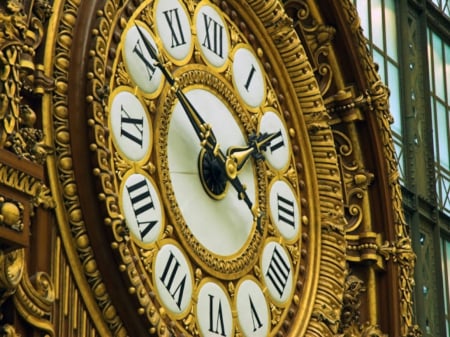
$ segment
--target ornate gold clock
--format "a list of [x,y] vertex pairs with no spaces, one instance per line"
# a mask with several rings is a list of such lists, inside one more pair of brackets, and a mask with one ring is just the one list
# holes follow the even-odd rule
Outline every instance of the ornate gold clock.
[[[147,0],[142,2],[130,1],[111,9],[116,15],[110,27],[102,26],[96,33],[96,51],[89,86],[91,107],[89,121],[94,163],[106,232],[116,256],[119,270],[136,304],[135,312],[147,320],[149,333],[202,336],[270,336],[303,334],[310,316],[317,279],[314,275],[319,259],[315,249],[318,238],[318,216],[311,150],[306,139],[306,126],[286,67],[290,60],[302,56],[281,54],[276,43],[282,34],[293,34],[280,3],[276,1],[239,1]],[[266,27],[264,16],[271,16],[272,27]]]

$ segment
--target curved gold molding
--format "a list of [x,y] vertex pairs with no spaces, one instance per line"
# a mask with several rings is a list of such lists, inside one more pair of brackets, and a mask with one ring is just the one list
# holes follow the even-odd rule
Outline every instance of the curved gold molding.
[[84,302],[98,333],[102,336],[110,336],[112,331],[117,336],[125,336],[126,332],[116,310],[112,304],[108,294],[103,291],[105,287],[98,271],[95,267],[95,257],[86,232],[77,193],[73,170],[68,128],[68,113],[67,90],[71,49],[71,44],[74,38],[73,33],[81,3],[81,1],[71,0],[54,1],[53,15],[49,25],[45,51],[45,75],[56,79],[54,95],[47,95],[43,97],[43,127],[46,131],[45,138],[47,144],[52,144],[55,150],[55,155],[47,158],[47,166],[51,190],[57,205],[66,206],[56,208],[55,210],[64,250],[68,257],[68,261]]
[[[311,247],[320,262],[315,269],[308,270],[308,274],[311,278],[316,275],[317,283],[308,285],[312,288],[305,290],[313,295],[310,302],[298,309],[307,312],[311,312],[311,319],[308,325],[301,322],[289,322],[294,326],[293,331],[299,335],[305,334],[310,336],[334,334],[337,330],[337,323],[340,314],[346,269],[344,228],[346,224],[342,201],[341,180],[333,136],[319,86],[304,48],[298,37],[292,30],[292,21],[276,1],[262,1],[257,0],[249,2],[260,18],[263,26],[268,30],[281,57],[279,64],[284,64],[294,86],[295,93],[283,88],[287,95],[296,96],[301,107],[301,113],[308,129],[303,133],[308,139],[314,160],[316,176],[304,178],[308,181],[317,181],[318,195],[317,203],[320,214],[314,215],[319,218],[315,225],[320,225],[320,237],[318,247]],[[270,52],[271,48],[265,48],[265,52]],[[316,239],[310,238],[311,242]]]
[[53,305],[55,298],[53,283],[49,275],[42,272],[40,272],[30,278],[26,272],[22,280],[22,281],[17,288],[14,297],[15,308],[24,320],[33,326],[44,331],[51,337],[55,336],[54,326],[50,319],[52,313]]

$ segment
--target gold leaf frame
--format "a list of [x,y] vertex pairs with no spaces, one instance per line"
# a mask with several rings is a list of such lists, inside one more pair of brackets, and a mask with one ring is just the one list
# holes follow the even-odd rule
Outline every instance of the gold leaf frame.
[[[336,321],[340,313],[346,271],[345,258],[345,221],[343,208],[340,172],[331,128],[328,123],[328,115],[322,99],[321,92],[304,49],[292,28],[292,21],[284,12],[281,2],[276,0],[267,1],[253,0],[246,3],[261,19],[251,30],[266,29],[273,41],[262,42],[264,51],[279,61],[275,72],[288,76],[294,85],[293,89],[282,88],[288,96],[297,97],[307,127],[304,136],[314,159],[315,175],[305,177],[306,182],[316,181],[318,194],[311,200],[299,200],[312,209],[312,218],[305,221],[319,227],[314,237],[304,237],[304,241],[316,243],[308,251],[321,261],[309,266],[305,275],[315,281],[306,281],[307,288],[302,290],[312,301],[302,301],[298,311],[311,318],[306,322],[294,321],[295,315],[286,319],[286,326],[296,335],[328,335],[336,332]],[[77,185],[74,176],[68,122],[67,85],[69,74],[70,47],[73,37],[72,32],[80,5],[80,1],[66,0],[57,8],[58,14],[53,17],[52,26],[58,27],[48,39],[49,45],[56,41],[56,47],[47,47],[46,67],[57,80],[54,97],[44,102],[44,111],[54,112],[45,116],[45,130],[52,130],[46,136],[49,144],[54,138],[55,156],[48,160],[51,188],[58,205],[64,205],[56,210],[61,233],[69,258],[83,297],[101,335],[107,336],[111,330],[115,335],[125,335],[123,325],[108,295],[98,291],[102,286],[102,276],[96,271],[85,267],[96,259],[90,245],[77,191]],[[117,19],[116,14],[123,10],[124,1],[107,0],[102,10],[97,12],[100,29],[93,32],[100,43],[92,52],[104,56],[108,30]],[[103,87],[98,79],[105,75],[91,73],[89,80],[98,83],[98,90],[87,100],[101,102]],[[154,331],[164,336],[167,332],[157,315],[151,315],[150,320],[155,326]],[[233,6],[241,6],[242,4],[233,1]],[[103,110],[101,104],[93,109]],[[310,195],[314,188],[308,186]]]

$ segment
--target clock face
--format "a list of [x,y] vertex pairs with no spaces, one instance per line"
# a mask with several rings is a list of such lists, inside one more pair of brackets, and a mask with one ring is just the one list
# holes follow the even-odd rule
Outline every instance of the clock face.
[[148,0],[124,12],[125,20],[119,20],[116,27],[117,47],[110,59],[109,95],[104,103],[104,126],[108,131],[105,136],[109,155],[100,163],[109,167],[110,177],[102,182],[107,212],[105,222],[109,223],[124,268],[128,270],[128,281],[138,292],[139,312],[147,314],[149,330],[154,332],[156,314],[176,334],[208,336],[275,336],[279,330],[290,331],[282,324],[293,317],[302,318],[301,305],[308,298],[302,294],[309,264],[307,239],[313,226],[307,200],[310,198],[304,163],[309,156],[301,148],[304,127],[301,117],[294,117],[288,111],[298,111],[297,102],[284,96],[281,88],[288,88],[290,84],[277,69],[276,49],[266,53],[270,36],[257,25],[258,17],[243,5],[214,1]]

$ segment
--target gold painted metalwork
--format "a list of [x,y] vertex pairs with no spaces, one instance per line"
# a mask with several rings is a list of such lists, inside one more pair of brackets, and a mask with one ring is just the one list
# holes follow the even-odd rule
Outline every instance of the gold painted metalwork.
[[[49,32],[47,53],[44,66],[47,72],[52,74],[55,79],[55,88],[52,96],[44,96],[43,106],[45,114],[43,118],[44,129],[50,131],[45,134],[47,144],[51,144],[57,151],[54,157],[47,158],[48,172],[52,191],[57,205],[64,205],[55,210],[65,254],[68,256],[65,272],[70,269],[78,286],[71,291],[75,294],[80,294],[87,312],[91,318],[92,324],[101,336],[126,336],[126,332],[116,309],[112,303],[109,295],[106,291],[102,276],[95,266],[95,256],[88,237],[77,191],[78,187],[74,176],[73,159],[71,154],[70,135],[68,131],[68,113],[67,90],[71,52],[71,45],[74,38],[73,32],[76,21],[76,14],[80,9],[80,1],[72,0],[54,2],[54,10],[59,16],[53,15],[50,23],[53,27],[57,27],[54,32]],[[112,17],[107,16],[108,12],[101,12],[102,21],[108,28],[111,24]],[[116,12],[119,5],[109,0],[108,5]],[[64,302],[69,306],[74,302],[68,299]]]
[[13,298],[16,309],[26,322],[38,328],[39,330],[44,331],[51,337],[55,336],[53,321],[51,323],[51,316],[55,299],[53,283],[52,278],[46,273],[40,272],[30,278],[26,272],[16,290]]
[[22,232],[24,227],[23,218],[23,212],[24,206],[19,202],[13,200],[7,199],[0,195],[0,225],[6,226],[13,230],[18,232]]
[[[310,151],[315,171],[313,175],[304,165],[310,164],[297,160],[294,168],[285,171],[285,177],[300,190],[300,204],[310,212],[302,217],[302,226],[318,226],[313,230],[303,233],[301,245],[289,247],[292,254],[301,257],[301,262],[316,259],[320,262],[301,265],[293,303],[286,316],[277,306],[271,306],[272,319],[280,326],[279,336],[287,335],[290,328],[294,335],[385,336],[378,328],[374,268],[368,268],[367,279],[363,281],[347,275],[350,267],[346,263],[374,262],[374,267],[383,269],[386,262],[394,262],[399,269],[399,295],[402,301],[402,336],[420,336],[413,324],[412,296],[414,259],[401,206],[401,198],[397,167],[389,126],[388,90],[380,81],[373,62],[368,55],[356,13],[349,0],[342,3],[342,16],[351,33],[368,85],[362,90],[347,85],[339,69],[332,45],[336,30],[326,23],[320,15],[319,5],[311,1],[286,1],[286,9],[293,3],[300,4],[300,23],[286,14],[280,1],[248,0],[245,5],[259,16],[260,22],[241,9],[239,13],[253,35],[252,39],[261,43],[260,54],[275,61],[265,64],[277,76],[291,79],[293,88],[284,86],[277,92],[267,92],[267,102],[283,101],[287,97],[297,97],[300,111],[287,110],[282,112],[289,121],[293,139],[302,138],[293,148],[294,157],[301,158],[303,151]],[[55,17],[53,23],[58,29],[48,37],[49,43],[56,43],[54,52],[50,49],[46,68],[57,80],[54,96],[43,103],[49,110],[44,127],[54,135],[55,158],[48,159],[50,180],[56,203],[62,206],[56,210],[63,243],[68,255],[68,259],[83,298],[100,334],[124,336],[126,332],[103,283],[102,276],[95,268],[90,268],[95,262],[94,250],[89,239],[77,191],[78,185],[75,178],[68,126],[67,90],[72,32],[80,6],[80,1],[66,0],[57,4],[61,17]],[[105,77],[105,54],[116,24],[122,30],[126,25],[126,11],[132,12],[135,8],[132,2],[107,0],[103,8],[97,12],[98,26],[92,33],[96,42],[90,53],[96,65],[87,76],[94,89],[86,99],[92,105],[93,115],[88,124],[96,133],[96,139],[91,145],[92,152],[97,156],[99,165],[94,171],[108,193],[98,194],[113,213],[118,209],[111,183],[109,167],[103,164],[113,162],[120,177],[132,167],[118,155],[109,158],[105,141],[108,130],[103,129],[104,115],[109,89]],[[388,171],[390,203],[395,219],[395,238],[382,244],[384,238],[374,231],[370,218],[371,213],[369,191],[377,176],[366,167],[355,124],[366,120],[368,113],[376,116],[382,140],[385,162]],[[147,317],[152,335],[167,336],[178,331],[164,320],[166,313],[153,303],[150,295],[142,291],[141,273],[132,265],[134,253],[139,254],[149,267],[154,251],[131,252],[122,218],[105,218],[105,227],[111,226],[117,233],[116,241],[111,244],[123,261],[117,268],[133,277],[129,290],[140,304],[136,312]],[[360,299],[368,298],[370,322],[361,324],[359,320]],[[186,331],[198,336],[194,311],[181,322]],[[123,66],[119,64],[115,73],[117,82],[126,85],[131,83]],[[16,106],[8,116],[1,118],[5,126],[18,125],[18,110]],[[22,134],[17,145],[30,159],[32,155]],[[145,22],[152,22],[151,5],[141,12]],[[303,30],[305,38],[302,44],[292,29],[293,25]],[[154,162],[150,161],[143,169],[153,175],[157,171]],[[157,111],[156,103],[147,98],[146,103],[151,114]],[[194,270],[196,283],[206,276],[199,267]],[[174,227],[167,226],[162,237],[174,237]],[[230,34],[233,45],[239,42],[239,33],[232,30]],[[186,6],[192,16],[197,1],[190,1]],[[300,126],[298,114],[304,118],[307,127]],[[304,313],[305,321],[295,319],[297,313]],[[266,35],[258,32],[266,31],[272,40],[264,40]],[[238,1],[229,1],[231,7],[240,5]],[[10,100],[4,99],[5,106],[13,106]],[[18,75],[13,71],[9,71],[8,77]],[[193,56],[198,61],[202,60],[198,53]],[[4,172],[0,178],[9,181]]]
[[[324,188],[330,184],[337,186],[331,193],[320,193],[323,207],[324,232],[336,231],[322,238],[324,243],[323,248],[327,250],[327,240],[333,241],[342,236],[339,223],[343,222],[342,213],[338,212],[340,200],[339,186],[332,181],[339,177],[335,153],[333,147],[331,130],[326,124],[326,115],[319,91],[315,91],[316,86],[310,87],[315,78],[310,70],[307,58],[303,57],[299,60],[291,58],[292,42],[296,37],[290,26],[290,19],[283,13],[281,4],[276,0],[266,4],[261,1],[251,3],[258,16],[265,18],[266,22],[259,26],[251,27],[257,34],[262,25],[268,26],[269,32],[263,36],[274,36],[276,47],[269,47],[260,36],[256,36],[263,45],[261,49],[276,59],[280,49],[290,71],[278,69],[276,62],[272,63],[278,76],[292,75],[292,79],[297,78],[299,68],[302,73],[301,80],[288,94],[299,97],[302,111],[306,116],[313,132],[312,137],[319,137],[313,141],[313,151],[316,156],[316,163],[319,168],[323,158],[330,157],[322,165],[336,167],[336,176],[330,179],[328,174],[319,175]],[[315,178],[311,173],[305,177],[303,172],[310,170],[301,161],[302,151],[309,152],[309,142],[302,137],[307,134],[306,128],[302,127],[294,108],[283,112],[290,123],[290,128],[299,132],[290,132],[295,139],[294,155],[299,156],[294,169],[287,170],[286,175],[289,181],[295,181],[295,170],[300,172],[297,184],[304,197],[301,201],[303,211],[302,222],[307,231],[302,236],[302,248],[293,245],[289,251],[305,260],[315,261],[322,248],[315,245],[319,237],[320,226],[319,201],[312,196],[315,188],[310,185]],[[300,276],[291,310],[304,313],[305,318],[314,307],[309,305],[315,297],[319,274],[319,268],[323,270],[323,274],[342,275],[344,264],[343,251],[338,249],[328,254],[338,256],[331,261],[326,260],[322,262],[320,268],[318,262],[301,266],[299,270]],[[107,167],[101,166],[108,161],[105,150],[103,152],[105,131],[95,123],[103,124],[102,112],[108,90],[102,81],[103,73],[96,68],[87,76],[97,87],[105,89],[93,92],[92,96],[87,97],[88,102],[93,103],[94,117],[88,124],[97,131],[96,143],[91,145],[91,149],[97,153],[100,166],[93,171],[105,184],[110,180],[107,175]],[[72,166],[70,160],[64,160],[66,156],[70,158],[70,147],[64,127],[67,108],[55,102],[55,106],[61,108],[56,111],[55,135],[58,152],[58,167],[66,178],[71,176]],[[308,322],[294,321],[294,317],[273,307],[274,324],[279,324],[283,330],[291,324],[295,332],[302,333],[307,329]],[[137,310],[145,314],[154,326],[151,331],[162,335],[167,335],[167,327],[153,306]],[[101,45],[108,40],[108,29],[95,31],[99,39],[98,52],[92,52],[95,57],[102,58]],[[113,244],[119,251],[124,261],[131,261],[130,251],[120,243],[127,237],[119,235],[117,244]],[[69,219],[74,210],[79,211],[79,204],[72,195],[67,194],[63,197],[67,200],[63,204],[68,207]],[[84,232],[82,219],[77,212],[77,223],[72,222],[72,230],[76,238],[79,234],[74,229]],[[138,291],[139,287],[133,286],[129,290],[137,296],[140,303],[148,303],[148,296]],[[99,15],[103,28],[112,25],[109,16]],[[102,197],[111,209],[116,209],[114,200],[103,193]],[[134,275],[137,271],[124,264],[118,268]],[[107,6],[109,15],[119,8],[108,1]],[[115,220],[110,222],[106,218],[106,224],[123,228],[121,222]],[[301,44],[294,44],[294,53],[302,54]],[[241,8],[242,17],[252,26],[252,21]],[[328,286],[324,284],[318,287],[326,295]],[[328,294],[325,298],[320,297],[316,307],[322,307],[320,300],[328,300]],[[277,23],[277,27],[269,27],[272,21]],[[338,295],[332,295],[334,301],[338,302]],[[279,94],[278,99],[284,100],[283,95]],[[57,183],[66,186],[64,180]],[[71,187],[69,178],[66,185]],[[67,188],[67,192],[75,190]],[[274,8],[276,14],[272,16]],[[318,124],[320,130],[315,129]],[[334,200],[330,205],[329,200]]]
[[[392,281],[398,282],[401,323],[401,335],[406,336],[416,329],[413,320],[413,308],[412,299],[414,259],[407,227],[402,211],[402,201],[397,166],[390,128],[392,118],[389,112],[388,89],[380,80],[376,67],[369,53],[356,10],[350,1],[345,1],[330,9],[322,8],[315,1],[291,0],[286,2],[286,9],[294,19],[294,25],[306,47],[324,98],[330,119],[329,124],[332,128],[339,161],[346,223],[345,228],[346,254],[350,272],[354,263],[363,265],[364,285],[367,290],[363,295],[366,303],[368,322],[346,331],[343,336],[351,335],[360,336],[372,333],[377,336],[384,335],[376,327],[380,319],[377,307],[380,291],[377,285],[376,270],[384,270],[387,262],[393,262],[399,271],[400,278]],[[395,237],[388,243],[383,244],[385,233],[377,232],[372,222],[373,212],[379,212],[372,206],[373,196],[369,193],[372,189],[373,181],[379,181],[382,173],[371,172],[367,167],[366,161],[369,156],[362,147],[364,135],[360,134],[357,126],[371,123],[380,140],[382,154],[375,155],[387,171],[390,199],[381,201],[392,212]],[[336,34],[341,34],[339,44],[343,36],[347,34],[347,42],[357,63],[358,75],[355,79],[356,83],[346,83],[347,74],[340,68],[338,55],[342,46],[333,45]],[[327,25],[326,15],[335,16],[335,24],[331,26]],[[314,125],[314,130],[320,130],[322,126]]]
[[0,76],[0,147],[8,148],[19,156],[41,164],[45,161],[46,156],[51,153],[51,149],[44,143],[42,130],[34,128],[37,117],[35,111],[23,100],[23,95],[40,95],[53,89],[53,83],[51,79],[44,75],[43,66],[34,62],[36,50],[40,45],[44,34],[44,24],[51,13],[48,1],[44,0],[36,1],[33,8],[35,14],[28,18],[24,11],[24,6],[22,1],[7,0],[5,5],[0,6],[0,20],[2,24],[0,31],[0,62],[2,69]]
[[54,208],[56,205],[49,189],[42,181],[24,172],[21,172],[16,169],[0,163],[0,184],[10,187],[25,194],[30,197],[31,202],[34,207]]

